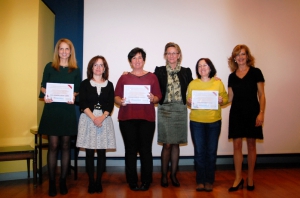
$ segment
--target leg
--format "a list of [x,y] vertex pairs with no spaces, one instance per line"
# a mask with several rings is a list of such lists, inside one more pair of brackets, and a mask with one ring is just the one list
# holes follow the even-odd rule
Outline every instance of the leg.
[[[57,163],[57,156],[59,141],[59,137],[57,136],[48,136],[49,145],[48,148],[47,161],[49,180],[49,196],[56,196],[57,193],[56,188],[55,179],[55,175]],[[41,150],[38,151],[41,152]]]
[[207,123],[206,138],[206,148],[207,148],[206,152],[205,169],[206,175],[205,182],[208,183],[213,184],[215,179],[215,169],[217,152],[218,146],[218,142],[221,129],[221,120],[218,121],[213,123]]
[[163,185],[163,186],[167,187],[168,183],[167,176],[169,166],[169,162],[171,157],[171,144],[163,144],[163,147],[161,153],[161,174],[162,172],[161,182]]
[[86,169],[89,179],[88,193],[93,194],[95,192],[95,188],[94,173],[94,149],[86,149]]
[[138,145],[137,130],[135,120],[130,120],[126,121],[119,121],[120,130],[123,138],[125,149],[125,163],[126,175],[126,179],[129,184],[136,184],[138,180],[137,173],[137,169],[136,165],[137,159]]
[[205,128],[203,123],[198,122],[190,121],[190,127],[191,135],[194,146],[194,160],[196,172],[196,181],[198,185],[197,188],[197,190],[199,185],[199,190],[203,190],[204,189],[205,177],[205,153],[206,147],[205,149],[206,144],[205,139]]
[[247,138],[248,157],[248,181],[247,185],[249,186],[253,186],[253,179],[254,171],[256,160],[256,139],[252,138]]
[[60,186],[60,192],[63,196],[64,195],[68,193],[68,190],[66,184],[66,176],[67,176],[70,163],[70,141],[71,137],[69,136],[62,136],[61,139],[61,169]]
[[97,170],[96,187],[96,192],[102,192],[103,189],[102,188],[101,180],[103,172],[104,172],[106,163],[106,149],[97,149]]
[[155,122],[151,122],[144,120],[140,120],[139,127],[139,135],[138,133],[139,139],[139,149],[141,164],[141,180],[144,184],[145,182],[150,184],[152,182],[153,162],[152,149],[152,145],[155,128]]
[[170,176],[173,186],[179,187],[180,185],[180,184],[177,179],[176,177],[176,173],[178,168],[179,156],[180,151],[179,146],[179,144],[172,144],[171,149],[171,172]]
[[237,186],[240,182],[242,179],[242,164],[243,160],[242,149],[242,138],[235,138],[233,139],[234,157],[235,175],[235,180],[233,184],[233,187]]

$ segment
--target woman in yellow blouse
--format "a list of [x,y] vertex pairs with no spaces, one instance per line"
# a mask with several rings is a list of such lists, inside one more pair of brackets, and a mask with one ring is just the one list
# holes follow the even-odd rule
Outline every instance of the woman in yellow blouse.
[[192,90],[205,91],[216,91],[216,94],[218,94],[218,105],[217,109],[191,109],[190,118],[190,126],[191,134],[194,146],[194,157],[196,169],[196,180],[197,184],[196,191],[212,191],[212,187],[214,180],[215,175],[216,153],[217,155],[218,139],[220,134],[221,128],[221,105],[227,104],[228,100],[228,96],[223,84],[219,79],[214,78],[216,70],[213,64],[210,59],[206,58],[202,58],[198,60],[196,67],[196,72],[198,79],[193,80],[188,86],[188,90],[187,97],[189,106],[196,101],[192,101]]

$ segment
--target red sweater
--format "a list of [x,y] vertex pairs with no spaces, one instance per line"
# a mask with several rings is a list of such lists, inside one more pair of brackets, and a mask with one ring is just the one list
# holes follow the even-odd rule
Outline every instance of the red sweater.
[[[118,96],[122,98],[124,97],[124,85],[150,85],[151,87],[151,93],[155,96],[159,98],[159,100],[162,98],[158,80],[156,76],[153,73],[149,72],[148,73],[142,76],[136,76],[130,73],[126,75],[122,75],[119,79],[116,86],[115,92],[115,96]],[[122,121],[126,120],[135,119],[141,119],[149,121],[155,121],[155,110],[154,105],[155,104],[152,103],[148,104],[128,104],[125,106],[120,106],[118,117],[118,119]]]

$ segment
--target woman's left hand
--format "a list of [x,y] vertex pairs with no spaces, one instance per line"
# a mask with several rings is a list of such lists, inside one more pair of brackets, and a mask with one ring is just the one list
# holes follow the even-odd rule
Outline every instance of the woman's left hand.
[[219,96],[218,99],[218,103],[221,104],[223,103],[223,99],[222,96]]
[[263,113],[259,113],[256,119],[256,123],[255,126],[257,127],[258,126],[262,126],[262,125],[264,121],[264,114]]
[[102,125],[103,120],[104,122],[105,116],[101,116],[103,115],[96,117],[93,121],[93,122],[95,126],[99,127],[103,126]]
[[67,101],[68,104],[74,104],[75,98],[74,94],[73,97],[73,101]]
[[148,97],[150,100],[150,102],[154,103],[154,97],[155,97],[151,92],[148,96]]

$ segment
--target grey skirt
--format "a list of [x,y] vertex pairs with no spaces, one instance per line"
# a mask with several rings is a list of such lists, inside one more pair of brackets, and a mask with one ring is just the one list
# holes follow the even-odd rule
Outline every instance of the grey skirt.
[[158,105],[158,141],[159,143],[176,144],[183,144],[187,143],[187,109],[186,105],[178,103],[167,103],[162,105]]
[[[116,142],[114,129],[113,122],[110,116],[107,117],[103,122],[101,127],[99,127],[95,126],[92,120],[84,113],[83,112],[80,116],[78,128],[77,142],[76,145],[78,147],[90,149],[115,149],[116,147]],[[99,116],[103,114],[101,110],[94,110],[93,113],[95,116]]]

